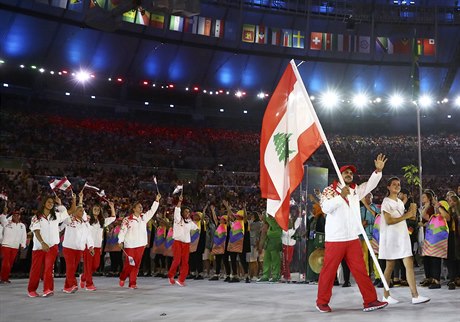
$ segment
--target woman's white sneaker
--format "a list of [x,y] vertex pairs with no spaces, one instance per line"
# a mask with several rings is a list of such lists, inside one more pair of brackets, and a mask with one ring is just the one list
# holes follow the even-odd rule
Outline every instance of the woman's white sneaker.
[[390,296],[389,295],[387,299],[384,295],[383,297],[383,301],[388,303],[389,305],[393,305],[398,303],[400,302],[396,299]]
[[412,298],[412,304],[420,304],[425,303],[430,301],[430,298],[419,295],[418,297],[414,298]]

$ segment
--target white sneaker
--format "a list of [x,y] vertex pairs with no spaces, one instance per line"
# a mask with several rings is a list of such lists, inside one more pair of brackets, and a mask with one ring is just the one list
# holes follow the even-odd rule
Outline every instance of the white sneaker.
[[420,304],[425,303],[430,301],[430,298],[419,295],[418,297],[414,298],[412,298],[412,304]]
[[384,295],[382,301],[386,302],[390,305],[393,305],[398,303],[400,302],[396,299],[390,296],[389,295],[387,299]]

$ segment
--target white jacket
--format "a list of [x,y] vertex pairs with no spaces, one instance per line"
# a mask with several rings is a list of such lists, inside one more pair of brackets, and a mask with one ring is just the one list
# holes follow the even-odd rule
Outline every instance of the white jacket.
[[27,237],[26,228],[23,223],[13,223],[11,220],[7,225],[3,227],[3,240],[0,244],[4,247],[7,247],[17,249],[21,246],[24,248],[26,247],[26,241]]
[[137,217],[133,215],[124,218],[121,227],[118,237],[118,243],[124,243],[124,248],[133,248],[142,247],[147,245],[147,224],[149,220],[153,217],[159,207],[159,203],[155,201],[147,212]]
[[173,235],[173,239],[182,242],[186,243],[190,243],[191,241],[190,231],[198,229],[197,225],[190,219],[187,222],[182,218],[181,213],[181,208],[179,207],[175,207],[174,214]]
[[56,219],[52,221],[49,214],[47,217],[34,215],[31,220],[30,231],[34,232],[33,243],[33,250],[41,250],[42,246],[36,237],[35,232],[37,230],[39,230],[42,238],[45,243],[50,247],[54,246],[59,244],[60,240],[59,231],[59,224],[69,217],[67,210],[64,206],[61,205],[56,207]]
[[[94,242],[94,247],[99,248],[101,248],[103,239],[103,234],[104,228],[100,227],[99,221],[89,226],[91,236]],[[104,227],[106,227],[115,221],[116,217],[108,217],[104,219]]]
[[66,227],[65,228],[64,239],[62,245],[63,247],[76,250],[85,250],[86,246],[89,248],[94,247],[94,242],[91,236],[89,223],[83,220],[78,220],[73,216],[70,217],[65,220]]
[[325,241],[331,242],[356,240],[361,233],[359,225],[362,225],[360,211],[360,200],[363,198],[377,186],[382,176],[382,172],[376,172],[374,171],[368,181],[358,186],[354,185],[350,185],[350,193],[346,200],[340,196],[341,188],[341,184],[336,182],[324,189],[321,198],[321,205],[322,211],[326,214],[325,235]]

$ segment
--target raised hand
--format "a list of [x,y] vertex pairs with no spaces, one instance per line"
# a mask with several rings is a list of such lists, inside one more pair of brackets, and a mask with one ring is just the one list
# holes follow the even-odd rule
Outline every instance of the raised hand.
[[385,155],[381,154],[380,153],[375,161],[374,159],[375,167],[377,172],[381,172],[383,169],[387,161],[387,159]]

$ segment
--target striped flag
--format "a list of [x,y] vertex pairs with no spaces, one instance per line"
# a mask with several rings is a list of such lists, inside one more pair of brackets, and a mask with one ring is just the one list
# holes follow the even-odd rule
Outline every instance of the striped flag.
[[50,186],[52,190],[56,190],[57,189],[65,191],[69,189],[71,189],[71,184],[67,177],[63,177],[62,179],[54,179],[49,182]]
[[290,29],[282,29],[282,46],[285,47],[292,47],[292,30]]
[[304,172],[303,164],[316,150],[320,146],[326,141],[325,136],[302,80],[293,60],[292,59],[280,80],[267,106],[263,119],[260,143],[260,185],[262,197],[267,199],[267,213],[275,218],[282,229],[288,230],[290,197],[291,193],[295,190],[302,180]]
[[214,22],[212,30],[212,35],[213,37],[222,38],[224,37],[224,20],[216,19]]
[[267,44],[268,40],[267,29],[268,28],[263,25],[256,25],[256,37],[255,42],[259,44]]
[[281,45],[281,30],[277,28],[271,28],[271,44],[274,45],[278,46]]
[[183,32],[181,31],[183,31],[184,19],[184,18],[179,16],[171,15],[170,18],[170,22],[169,29],[173,31]]

